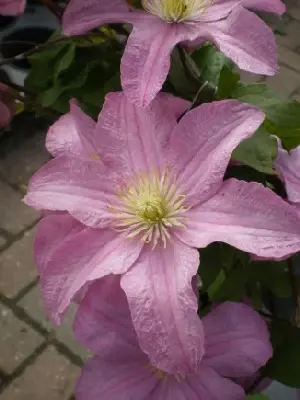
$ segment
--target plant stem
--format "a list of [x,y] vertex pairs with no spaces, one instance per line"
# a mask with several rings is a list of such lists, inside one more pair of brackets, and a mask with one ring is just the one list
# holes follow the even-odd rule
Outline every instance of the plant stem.
[[298,287],[296,273],[292,258],[290,258],[287,260],[289,276],[292,293],[292,296],[295,309],[294,321],[297,326],[300,321],[300,308],[299,289]]
[[42,43],[29,50],[25,52],[9,58],[4,59],[1,61],[0,62],[0,66],[4,65],[11,62],[25,58],[33,54],[50,45],[59,43],[66,40],[70,40],[68,38],[64,37],[59,37],[59,38]]

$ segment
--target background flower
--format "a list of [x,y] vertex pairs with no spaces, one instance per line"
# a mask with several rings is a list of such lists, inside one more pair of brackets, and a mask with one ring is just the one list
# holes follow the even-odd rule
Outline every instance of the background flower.
[[189,41],[199,45],[209,40],[215,44],[225,55],[233,60],[242,69],[259,74],[274,75],[277,70],[277,60],[275,39],[271,30],[253,13],[243,8],[246,7],[275,12],[282,14],[286,8],[280,0],[266,0],[261,2],[256,0],[216,0],[191,1],[143,0],[145,12],[136,10],[129,10],[125,0],[116,0],[112,1],[96,0],[85,2],[78,0],[71,0],[64,14],[63,23],[64,33],[68,35],[77,35],[103,24],[110,23],[126,22],[133,25],[133,29],[128,39],[121,65],[122,86],[130,100],[140,106],[146,106],[160,90],[167,76],[170,65],[170,55],[174,47],[179,43]]
[[75,333],[79,341],[93,351],[97,355],[87,363],[83,369],[76,391],[78,400],[89,398],[94,399],[112,400],[116,399],[129,400],[137,397],[145,400],[160,399],[169,400],[173,399],[188,400],[246,399],[242,387],[232,382],[230,378],[241,378],[253,373],[263,366],[272,355],[272,351],[265,323],[251,308],[243,304],[226,302],[216,308],[203,319],[205,339],[205,355],[199,363],[196,373],[190,374],[168,374],[156,368],[141,350],[134,330],[131,321],[125,294],[120,288],[119,278],[110,276],[92,285],[82,303],[77,314],[74,326]]

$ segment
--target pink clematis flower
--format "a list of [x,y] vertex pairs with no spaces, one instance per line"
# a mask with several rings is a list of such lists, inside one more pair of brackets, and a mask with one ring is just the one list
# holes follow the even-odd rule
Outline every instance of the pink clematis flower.
[[5,85],[0,83],[0,128],[5,127],[9,124],[14,113],[16,108],[15,103],[13,98],[8,92],[8,87]]
[[[293,208],[270,190],[257,183],[248,183],[232,179],[222,181],[233,150],[241,141],[251,136],[263,121],[265,115],[254,107],[231,100],[205,104],[187,113],[177,124],[177,119],[187,107],[187,102],[161,93],[146,110],[134,106],[123,93],[111,93],[106,99],[104,107],[96,124],[73,103],[69,114],[62,117],[49,131],[47,138],[47,148],[55,157],[34,175],[24,202],[36,208],[68,212],[63,215],[49,215],[41,221],[35,248],[37,262],[40,268],[42,290],[47,310],[57,322],[76,294],[87,283],[110,274],[122,275],[121,285],[127,295],[135,328],[142,348],[158,367],[171,372],[180,366],[193,371],[201,355],[193,350],[199,346],[199,326],[196,314],[197,301],[191,282],[199,264],[198,249],[216,241],[224,241],[244,251],[262,256],[278,258],[300,249],[300,222]],[[170,354],[179,354],[173,365],[169,365]],[[184,365],[187,353],[192,364]]]
[[275,161],[275,167],[278,172],[283,180],[285,184],[288,200],[297,206],[300,212],[300,146],[297,147],[289,152],[284,149],[281,143],[278,139],[278,153],[277,157]]
[[23,13],[26,5],[26,0],[0,0],[0,15],[10,16],[19,15]]
[[242,387],[229,379],[232,378],[242,378],[255,373],[272,355],[272,348],[269,341],[269,335],[265,323],[253,309],[243,304],[226,302],[217,307],[202,319],[204,334],[205,352],[193,373],[171,373],[157,368],[141,350],[132,323],[125,294],[120,289],[119,278],[110,276],[99,282],[94,283],[90,288],[80,307],[75,320],[74,328],[77,339],[96,354],[84,367],[76,389],[77,400],[118,400],[130,400],[134,399],[157,400],[245,400],[246,396]]
[[121,65],[121,75],[123,89],[131,101],[140,106],[147,106],[160,90],[167,76],[170,65],[170,55],[174,47],[178,44],[184,42],[194,43],[198,46],[206,41],[211,41],[228,57],[232,59],[241,69],[260,74],[273,75],[278,71],[276,45],[273,33],[258,16],[244,8],[246,7],[275,12],[281,15],[286,8],[280,0],[142,0],[144,10],[130,10],[125,0],[92,0],[83,2],[82,0],[71,0],[64,14],[63,21],[63,30],[66,35],[72,35],[81,34],[101,24],[125,22],[132,24],[133,28],[128,40]]

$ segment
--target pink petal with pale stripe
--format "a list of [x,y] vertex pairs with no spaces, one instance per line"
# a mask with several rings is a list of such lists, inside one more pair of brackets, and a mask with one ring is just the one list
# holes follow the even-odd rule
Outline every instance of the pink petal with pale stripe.
[[142,246],[142,242],[129,241],[123,236],[110,229],[96,230],[89,228],[85,228],[77,234],[72,236],[71,239],[62,243],[45,263],[41,272],[41,287],[44,300],[45,306],[49,314],[56,323],[59,323],[63,314],[78,291],[84,287],[86,283],[96,280],[111,274],[123,274],[133,265],[139,256]]
[[63,31],[65,35],[79,35],[98,26],[109,23],[117,23],[130,22],[133,14],[129,12],[129,8],[125,0],[80,0],[70,0],[63,16]]
[[300,250],[300,220],[296,210],[269,189],[258,183],[249,183],[229,178],[223,185],[219,191],[207,201],[189,211],[188,216],[189,220],[185,230],[179,230],[176,234],[179,238],[190,246],[199,247],[205,247],[212,242],[219,241],[225,242],[246,252],[256,254],[257,256],[278,259]]
[[91,159],[97,157],[94,141],[95,139],[94,135],[96,126],[96,123],[86,114],[80,109],[75,100],[70,101],[70,112],[64,115],[49,128],[46,139],[46,148],[55,157],[62,155],[76,156],[85,158],[90,160]]
[[23,13],[26,5],[26,0],[0,0],[0,15],[11,16],[19,15]]
[[179,171],[178,174],[177,184],[182,187],[183,192],[187,197],[188,205],[195,205],[200,203],[208,198],[220,188],[222,181],[233,151],[243,140],[253,135],[264,120],[264,114],[254,107],[239,102],[235,100],[225,100],[202,105],[187,113],[175,128],[172,134],[169,144],[170,152],[167,156],[169,160],[170,167]]
[[197,299],[192,287],[192,278],[196,275],[199,258],[198,252],[175,240],[172,244],[168,244],[166,249],[159,245],[153,250],[145,246],[138,261],[121,279],[121,285],[125,292],[129,303],[133,323],[137,332],[141,348],[149,356],[151,363],[158,368],[170,373],[185,372],[189,373],[196,371],[203,355],[204,347],[202,324],[197,314]]

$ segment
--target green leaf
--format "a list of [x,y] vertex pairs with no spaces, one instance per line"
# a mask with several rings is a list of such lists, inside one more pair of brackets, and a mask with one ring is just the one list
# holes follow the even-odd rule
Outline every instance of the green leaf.
[[287,298],[291,296],[291,289],[289,277],[285,261],[278,262],[274,261],[256,261],[249,264],[247,268],[247,275],[251,281],[260,282],[266,287],[274,294],[279,297]]
[[300,329],[293,326],[289,322],[273,321],[271,327],[271,335],[274,351],[274,356],[266,365],[264,373],[269,377],[291,387],[300,388],[300,371],[299,367],[300,353]]
[[212,302],[220,302],[229,300],[234,301],[241,301],[243,297],[245,284],[245,274],[243,268],[238,268],[230,271],[226,276],[223,269],[221,272],[222,276],[222,280],[218,277],[220,283],[218,284],[217,288],[210,292],[209,296]]
[[269,132],[275,134],[281,138],[287,148],[293,148],[300,144],[300,104],[295,101],[285,101],[280,99],[270,88],[263,84],[248,84],[238,83],[230,95],[231,98],[237,99],[243,102],[254,105],[258,107],[265,112],[267,120],[265,126]]
[[264,127],[261,127],[252,137],[248,139],[243,141],[234,151],[232,155],[232,160],[237,161],[245,165],[247,165],[261,172],[269,174],[275,174],[273,167],[273,161],[277,154],[277,146],[276,139],[270,135]]
[[192,54],[192,58],[200,70],[201,78],[202,82],[208,81],[209,84],[214,87],[217,87],[219,82],[221,72],[224,66],[229,68],[233,65],[231,61],[220,52],[211,44],[207,43],[197,50]]
[[254,394],[252,395],[248,395],[247,398],[249,400],[270,400],[270,397],[265,394]]
[[219,81],[217,94],[219,99],[225,99],[231,96],[231,94],[235,88],[240,79],[240,74],[231,69],[226,66],[224,66],[221,71]]

